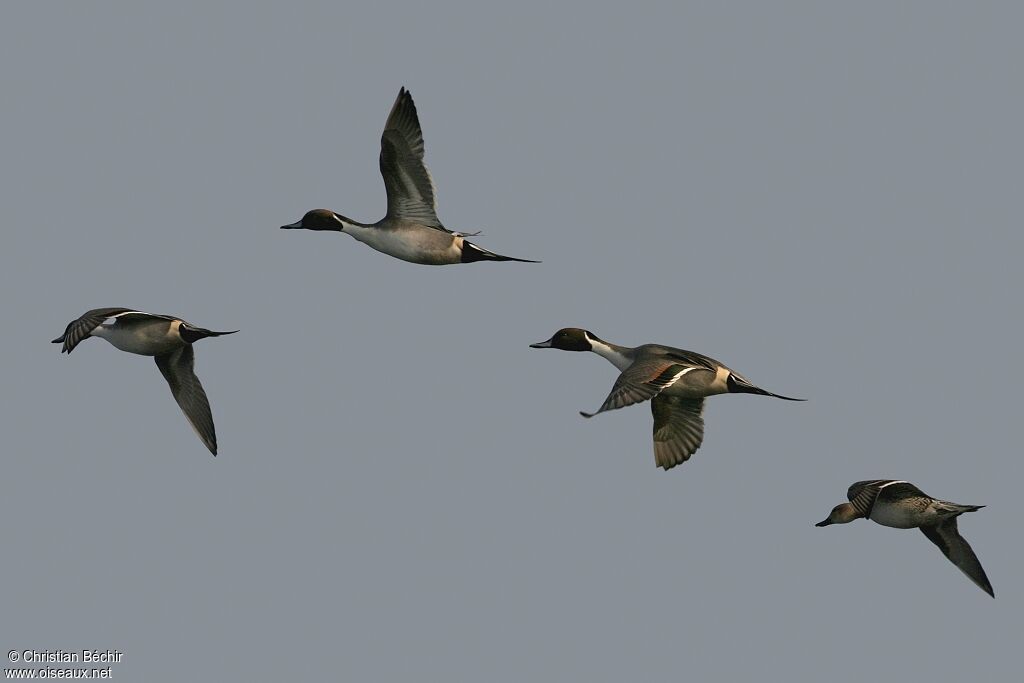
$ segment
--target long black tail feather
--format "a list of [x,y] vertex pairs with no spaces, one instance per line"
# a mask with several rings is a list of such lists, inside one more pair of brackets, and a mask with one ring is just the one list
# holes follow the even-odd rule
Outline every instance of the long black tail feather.
[[730,373],[726,382],[729,393],[748,393],[773,397],[789,401],[807,401],[805,399],[789,397],[773,393],[756,386],[734,373]]
[[505,256],[496,254],[480,247],[464,239],[461,257],[461,263],[470,263],[480,261],[510,261],[532,263],[540,263],[540,261],[530,260]]

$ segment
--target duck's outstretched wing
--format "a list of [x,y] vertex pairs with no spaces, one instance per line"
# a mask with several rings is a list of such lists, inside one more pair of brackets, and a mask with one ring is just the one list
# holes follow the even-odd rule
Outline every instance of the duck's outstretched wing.
[[652,399],[651,405],[654,422],[653,428],[654,450],[657,466],[667,470],[686,461],[702,444],[704,432],[704,421],[702,416],[704,400],[700,398],[683,398],[665,395],[659,395]]
[[708,368],[678,361],[664,357],[657,357],[644,360],[638,360],[624,370],[617,379],[610,393],[600,408],[594,413],[580,412],[585,417],[590,418],[600,413],[652,399],[688,373],[693,371],[708,370]]
[[217,455],[217,444],[214,424],[208,398],[198,378],[194,372],[194,352],[191,344],[187,344],[169,353],[155,356],[155,362],[170,387],[173,396],[196,433],[213,455]]
[[53,340],[52,343],[63,343],[61,353],[69,353],[83,340],[89,336],[91,332],[105,320],[122,314],[135,312],[130,309],[117,307],[91,309],[77,319],[68,324],[63,335]]
[[953,517],[935,526],[925,526],[919,527],[925,536],[937,546],[952,563],[985,592],[994,598],[994,591],[990,582],[976,555],[968,543],[958,532],[957,518]]
[[424,161],[424,143],[416,108],[410,93],[403,87],[400,91],[387,120],[381,140],[380,169],[386,187],[388,207],[387,218],[409,220],[448,232],[436,215],[436,187]]

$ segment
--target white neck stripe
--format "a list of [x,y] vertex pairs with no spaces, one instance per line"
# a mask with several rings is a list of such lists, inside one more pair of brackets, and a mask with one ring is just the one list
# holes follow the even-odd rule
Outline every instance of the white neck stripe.
[[591,351],[611,362],[615,366],[621,371],[624,370],[632,364],[631,360],[607,344],[588,335],[586,336],[591,345]]

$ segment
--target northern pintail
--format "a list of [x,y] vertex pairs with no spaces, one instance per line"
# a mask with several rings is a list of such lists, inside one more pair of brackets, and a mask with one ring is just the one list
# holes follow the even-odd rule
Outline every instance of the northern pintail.
[[985,506],[957,504],[932,498],[911,483],[903,480],[867,480],[857,482],[850,486],[847,493],[848,502],[835,506],[826,519],[815,525],[821,527],[836,524],[844,524],[860,518],[869,519],[881,525],[900,529],[919,528],[928,539],[935,544],[952,563],[985,592],[994,598],[994,591],[977,557],[968,543],[958,532],[957,517],[963,513],[976,511]]
[[761,389],[719,362],[701,354],[656,344],[646,344],[632,348],[605,342],[589,331],[577,328],[565,328],[558,331],[547,341],[531,344],[531,348],[553,348],[571,351],[591,351],[607,359],[621,372],[606,400],[596,413],[580,412],[587,419],[599,413],[650,400],[654,421],[653,434],[656,465],[667,470],[686,461],[700,446],[703,440],[704,424],[702,415],[705,397],[725,393],[752,393],[793,401],[805,400],[786,397]]
[[436,187],[424,161],[424,143],[415,105],[409,92],[402,87],[388,117],[382,137],[379,163],[387,194],[387,212],[384,218],[372,224],[361,223],[326,209],[316,209],[308,212],[298,222],[280,227],[284,229],[327,230],[345,232],[378,251],[409,262],[427,265],[441,265],[482,261],[501,261],[538,262],[495,254],[465,239],[463,233],[451,231],[444,227],[437,215]]
[[62,352],[70,354],[79,343],[90,336],[103,338],[120,350],[146,356],[154,356],[156,364],[169,386],[176,401],[196,433],[213,455],[217,455],[217,444],[214,424],[209,403],[203,387],[194,372],[194,360],[193,343],[202,338],[220,336],[238,332],[216,332],[195,326],[177,317],[147,313],[124,308],[94,308],[68,324],[64,333],[51,343],[63,343]]

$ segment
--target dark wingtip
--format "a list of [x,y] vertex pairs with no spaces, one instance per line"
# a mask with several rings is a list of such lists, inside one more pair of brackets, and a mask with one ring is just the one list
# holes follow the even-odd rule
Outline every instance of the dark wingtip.
[[830,523],[828,519],[827,519],[815,524],[815,527],[824,527],[830,525]]

